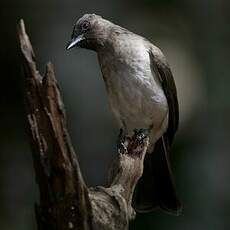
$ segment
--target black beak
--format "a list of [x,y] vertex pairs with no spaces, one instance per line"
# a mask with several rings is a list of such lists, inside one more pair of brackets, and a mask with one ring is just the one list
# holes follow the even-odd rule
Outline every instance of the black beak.
[[81,34],[77,36],[72,38],[67,44],[66,49],[68,50],[76,46],[80,41],[85,40],[85,38],[83,34]]

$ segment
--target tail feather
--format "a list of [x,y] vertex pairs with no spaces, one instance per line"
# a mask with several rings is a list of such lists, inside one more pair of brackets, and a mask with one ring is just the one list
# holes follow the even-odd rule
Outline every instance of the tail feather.
[[152,154],[147,154],[145,158],[144,166],[144,170],[143,174],[138,183],[136,188],[133,203],[134,209],[138,212],[149,212],[159,208],[163,209],[163,210],[172,214],[179,215],[181,211],[181,206],[180,202],[177,197],[175,186],[171,170],[170,163],[168,159],[168,146],[165,142],[163,137],[156,143],[154,151]]

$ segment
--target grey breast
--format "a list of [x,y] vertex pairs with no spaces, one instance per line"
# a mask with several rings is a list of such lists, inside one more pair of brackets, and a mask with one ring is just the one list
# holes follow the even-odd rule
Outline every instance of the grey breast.
[[162,121],[165,117],[167,112],[167,101],[159,81],[151,70],[148,49],[144,39],[138,36],[131,35],[124,37],[121,36],[116,38],[113,49],[110,49],[109,52],[104,51],[98,54],[100,64],[108,95],[110,106],[120,126],[126,128],[129,133],[135,128],[148,128],[151,126],[159,126]]

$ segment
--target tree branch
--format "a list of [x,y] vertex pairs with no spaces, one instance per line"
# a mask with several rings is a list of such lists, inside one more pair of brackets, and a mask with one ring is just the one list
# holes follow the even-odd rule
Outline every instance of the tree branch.
[[135,186],[143,171],[143,162],[148,144],[148,138],[144,136],[142,132],[135,132],[132,138],[126,137],[124,140],[119,151],[118,157],[115,161],[111,176],[111,185],[107,188],[99,186],[94,188],[89,188],[85,185],[77,158],[72,146],[66,126],[65,112],[57,82],[55,78],[53,65],[49,62],[46,66],[46,71],[44,77],[41,76],[36,68],[35,57],[32,46],[26,33],[23,20],[20,20],[18,27],[18,32],[24,75],[24,85],[26,114],[30,132],[30,136],[36,180],[39,187],[40,197],[39,205],[35,205],[38,230],[65,230],[69,229],[80,230],[96,229],[117,230],[121,230],[128,229],[129,220],[135,217],[135,213],[131,206],[132,197]]

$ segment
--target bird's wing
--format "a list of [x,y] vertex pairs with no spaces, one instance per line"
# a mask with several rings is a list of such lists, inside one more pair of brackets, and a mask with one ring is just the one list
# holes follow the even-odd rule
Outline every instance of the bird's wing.
[[172,144],[175,133],[176,132],[178,128],[179,118],[179,109],[177,96],[177,92],[173,76],[169,66],[162,52],[158,48],[154,46],[149,49],[149,54],[150,58],[151,68],[154,73],[158,78],[161,83],[164,92],[167,99],[169,109],[168,128],[166,134],[164,135],[165,137],[166,135],[169,146]]
[[139,180],[136,189],[133,205],[136,211],[143,212],[150,212],[158,207],[171,213],[178,214],[180,213],[182,206],[177,196],[170,163],[169,156],[170,148],[176,131],[178,127],[179,117],[177,94],[175,83],[171,71],[163,54],[159,49],[151,45],[149,52],[152,74],[158,78],[167,99],[169,109],[168,126],[166,133],[155,143],[154,152],[146,156],[144,164],[144,171],[142,176]]

